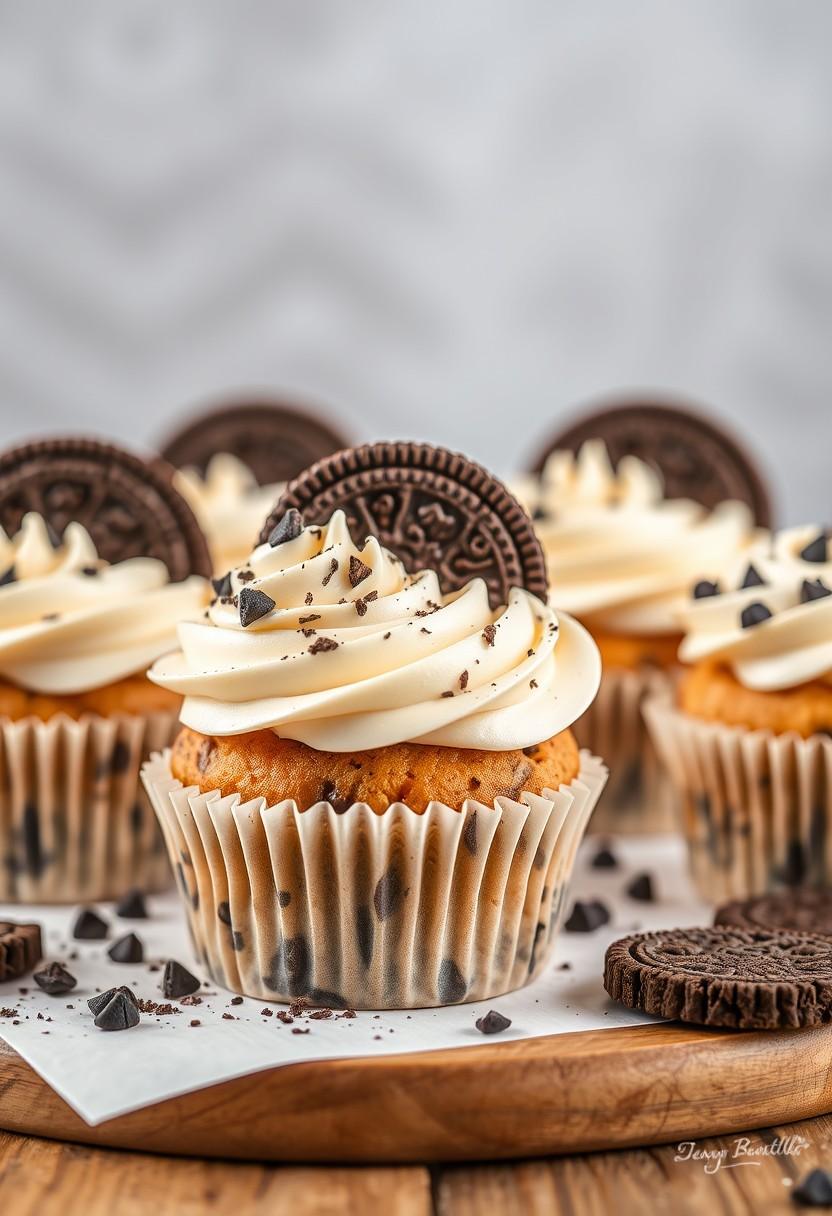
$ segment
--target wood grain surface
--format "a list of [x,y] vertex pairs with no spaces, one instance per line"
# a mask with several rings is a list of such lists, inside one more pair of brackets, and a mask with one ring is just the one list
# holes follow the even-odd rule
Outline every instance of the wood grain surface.
[[439,1162],[537,1156],[658,1143],[731,1132],[814,1116],[832,1111],[832,1027],[806,1031],[745,1033],[710,1031],[667,1024],[481,1045],[478,1049],[298,1064],[233,1080],[89,1128],[6,1044],[0,1044],[0,1127],[10,1131],[122,1148],[200,1156],[300,1162]]

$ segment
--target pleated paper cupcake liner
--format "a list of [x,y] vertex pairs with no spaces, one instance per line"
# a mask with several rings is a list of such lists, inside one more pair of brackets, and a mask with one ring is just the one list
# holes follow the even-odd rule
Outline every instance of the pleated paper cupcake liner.
[[379,814],[363,803],[338,814],[328,802],[301,812],[290,798],[269,807],[262,798],[242,803],[239,794],[199,793],[197,787],[185,788],[172,777],[168,751],[144,765],[143,776],[179,879],[195,950],[216,983],[257,999],[287,1001],[306,998],[319,1005],[372,1009],[436,1006],[495,996],[528,983],[542,968],[559,926],[578,844],[606,779],[605,765],[583,751],[578,778],[545,796],[522,794],[522,802],[500,797],[492,807],[469,799],[459,812],[434,802],[421,814],[398,802]]
[[139,779],[141,763],[173,739],[178,721],[175,713],[157,712],[146,715],[87,715],[76,721],[61,713],[45,721],[31,717],[17,721],[0,718],[0,902],[67,903],[119,897],[133,886],[159,891],[171,884],[171,873],[161,834]]
[[658,752],[681,797],[684,827],[693,877],[703,898],[714,902],[757,895],[788,887],[832,885],[832,740],[823,734],[805,739],[796,734],[776,735],[766,730],[752,730],[699,719],[678,709],[669,695],[650,699],[645,706],[645,715]]
[[590,832],[602,834],[672,831],[678,828],[677,797],[658,758],[643,717],[642,708],[648,697],[658,695],[672,687],[672,675],[659,669],[635,670],[611,668],[604,670],[598,696],[572,729],[579,742],[594,754],[603,756],[610,769],[610,777],[592,820]]

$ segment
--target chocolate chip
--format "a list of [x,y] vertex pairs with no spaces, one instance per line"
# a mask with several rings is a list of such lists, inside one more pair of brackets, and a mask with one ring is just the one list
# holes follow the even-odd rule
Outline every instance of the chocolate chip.
[[467,670],[463,670],[459,678],[459,683],[460,689],[464,691],[467,688],[469,680],[469,673]]
[[237,577],[240,582],[245,583],[253,581],[256,576],[253,570],[247,569],[242,569],[237,572]]
[[772,613],[763,603],[755,601],[742,610],[740,619],[742,628],[745,629],[755,627],[772,618]]
[[587,901],[576,901],[569,917],[564,925],[564,929],[568,932],[590,933],[610,921],[610,913],[604,904],[598,900],[589,900]]
[[239,614],[241,625],[245,628],[266,615],[275,607],[276,601],[259,589],[243,588],[239,595]]
[[224,600],[232,595],[232,577],[230,571],[219,578],[212,578],[211,583],[217,597]]
[[799,555],[804,561],[814,563],[824,563],[828,560],[827,555],[827,538],[826,533],[822,531],[819,535],[810,542],[800,551]]
[[826,586],[820,578],[813,580],[804,580],[802,583],[800,597],[801,603],[807,603],[824,598],[832,594],[832,589]]
[[511,1020],[495,1010],[489,1010],[487,1014],[476,1020],[475,1025],[480,1032],[485,1035],[490,1035],[500,1033],[509,1028],[511,1024]]
[[351,554],[350,558],[348,575],[351,586],[354,588],[371,575],[373,570],[360,559]]
[[745,573],[742,581],[740,585],[741,589],[745,589],[756,586],[762,586],[766,585],[766,580],[760,574],[752,562],[748,567]]
[[811,1171],[801,1181],[792,1193],[792,1197],[795,1202],[803,1206],[827,1207],[832,1205],[832,1172],[823,1169],[817,1168]]
[[299,617],[298,623],[302,626],[321,619],[321,614],[310,614],[306,616]]
[[322,584],[325,588],[329,584],[330,580],[339,568],[338,560],[333,558],[331,561],[329,570],[322,580]]
[[118,963],[137,963],[143,961],[143,944],[135,933],[129,933],[116,940],[110,947],[107,953],[111,960]]
[[268,538],[268,544],[273,548],[296,538],[300,535],[304,527],[303,515],[295,508],[290,508],[281,518],[270,532]]
[[314,655],[331,651],[338,648],[339,643],[331,638],[322,636],[317,638],[308,649],[308,653]]
[[201,1021],[198,1019],[191,1019],[189,1022],[189,1028],[195,1028],[201,1026]]
[[0,576],[0,586],[12,584],[16,581],[16,573],[14,563]]
[[135,887],[125,895],[116,906],[116,916],[125,919],[147,919],[148,915],[143,892]]
[[140,1020],[140,1014],[136,1003],[127,998],[122,990],[118,990],[112,998],[95,1017],[94,1022],[97,1028],[107,1031],[119,1031],[136,1026]]
[[306,593],[304,603],[308,606],[312,605],[313,601],[313,595],[311,591]]
[[93,909],[85,908],[80,911],[73,926],[72,937],[78,940],[102,940],[106,938],[108,931],[108,924]]
[[169,999],[176,999],[189,996],[198,991],[200,987],[200,981],[176,960],[171,959],[166,962],[162,983],[162,994]]
[[593,857],[591,863],[592,868],[609,869],[613,869],[618,867],[618,861],[609,847],[605,845],[599,848]]
[[243,1004],[243,997],[238,995],[231,998],[230,1004],[233,1006],[237,1006]]
[[81,568],[81,574],[86,577],[96,577],[98,574],[98,569],[93,566],[85,566]]
[[220,901],[217,906],[217,915],[221,922],[229,926],[231,925],[231,918],[230,909],[228,901]]
[[495,643],[496,633],[496,627],[493,623],[487,625],[482,632],[482,637],[484,641],[489,647],[493,647]]
[[644,872],[637,875],[628,885],[626,889],[626,893],[631,899],[642,902],[655,902],[655,896],[651,875]]
[[709,598],[720,594],[720,588],[718,583],[714,581],[705,580],[701,580],[695,584],[693,591],[693,599]]
[[131,989],[125,986],[116,986],[87,1000],[88,1007],[93,1015],[97,1016],[104,1007],[114,998],[116,994],[121,994],[135,1005],[137,1005],[137,1000],[135,995]]
[[62,995],[74,989],[77,981],[61,962],[50,962],[40,971],[34,972],[33,977],[41,989],[50,995]]

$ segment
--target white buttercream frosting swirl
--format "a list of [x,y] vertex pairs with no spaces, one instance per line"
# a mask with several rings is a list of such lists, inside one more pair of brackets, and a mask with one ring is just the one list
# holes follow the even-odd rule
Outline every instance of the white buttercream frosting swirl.
[[10,538],[0,530],[0,674],[18,686],[34,692],[56,695],[82,693],[145,670],[149,664],[176,645],[176,626],[180,620],[201,613],[210,592],[206,580],[196,577],[171,585],[165,564],[155,559],[136,558],[112,565],[99,560],[92,540],[81,525],[70,522],[61,539],[51,537],[42,517],[34,513],[24,516],[20,532]]
[[[212,604],[208,621],[180,626],[181,653],[161,659],[149,674],[156,683],[185,695],[181,721],[208,735],[235,735],[267,728],[321,750],[347,752],[409,741],[497,751],[533,746],[569,727],[593,701],[600,679],[600,657],[590,635],[568,616],[560,615],[523,589],[512,589],[507,605],[495,611],[490,607],[485,582],[475,579],[460,591],[444,597],[433,571],[407,575],[400,561],[370,537],[360,549],[351,538],[344,514],[338,510],[325,528],[308,527],[283,544],[258,546],[243,569],[233,572],[229,593]],[[240,616],[265,613],[244,627]]]
[[726,501],[711,512],[693,501],[663,499],[661,477],[640,459],[627,455],[613,470],[603,441],[588,440],[575,458],[571,452],[553,452],[538,481],[523,481],[516,489],[535,517],[536,530],[546,553],[553,603],[580,618],[591,629],[631,635],[658,635],[678,633],[677,616],[694,581],[701,578],[714,578],[761,539],[746,505]]
[[[796,687],[811,680],[832,683],[832,562],[802,560],[799,553],[821,533],[817,526],[787,530],[775,536],[770,547],[760,547],[754,556],[752,578],[747,578],[747,564],[737,567],[717,585],[720,593],[689,601],[678,617],[686,633],[678,655],[683,662],[692,663],[708,660],[728,665],[739,682],[751,690],[772,691]],[[743,611],[747,619],[761,616],[760,623],[743,626]],[[761,605],[772,615],[767,618],[754,605]]]
[[187,467],[177,471],[174,478],[175,487],[189,503],[207,539],[215,572],[221,575],[246,559],[272,507],[284,488],[280,483],[260,487],[249,467],[231,453],[217,453],[209,461],[204,476],[196,468]]

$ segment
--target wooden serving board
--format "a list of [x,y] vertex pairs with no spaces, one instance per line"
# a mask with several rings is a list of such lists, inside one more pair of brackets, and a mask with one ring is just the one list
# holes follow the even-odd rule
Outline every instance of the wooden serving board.
[[381,1162],[474,1160],[559,1154],[677,1141],[783,1123],[832,1111],[832,1027],[801,1031],[743,1033],[701,1030],[670,1023],[562,1035],[394,1057],[322,1061],[290,1065],[217,1085],[90,1127],[10,1048],[0,1041],[0,1127],[13,1132],[151,1152],[279,1161]]

